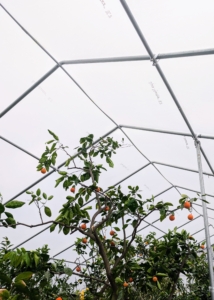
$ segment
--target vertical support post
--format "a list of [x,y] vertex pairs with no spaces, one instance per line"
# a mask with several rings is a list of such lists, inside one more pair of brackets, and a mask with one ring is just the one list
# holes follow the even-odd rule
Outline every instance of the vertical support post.
[[203,174],[201,158],[200,141],[196,140],[195,143],[197,155],[197,159],[198,165],[199,174],[200,188],[202,201],[203,215],[204,222],[205,234],[207,249],[207,254],[209,269],[210,285],[211,299],[214,300],[214,281],[213,262],[212,248],[211,246],[209,229],[208,218],[206,203],[202,200],[206,200],[205,194],[205,190]]

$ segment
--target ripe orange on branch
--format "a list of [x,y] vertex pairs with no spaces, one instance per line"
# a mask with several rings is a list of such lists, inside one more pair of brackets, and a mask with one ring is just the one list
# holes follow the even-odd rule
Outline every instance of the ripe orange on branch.
[[47,172],[46,168],[43,167],[41,170],[41,173],[44,174]]
[[57,297],[56,300],[64,300],[60,297]]
[[86,224],[84,223],[82,224],[81,224],[80,228],[84,230],[87,228]]
[[130,277],[128,280],[129,282],[133,282],[133,278]]
[[201,245],[200,247],[201,249],[205,249],[205,245]]
[[75,187],[71,187],[70,190],[72,193],[75,193]]
[[87,239],[85,238],[83,238],[82,241],[82,243],[86,244],[87,243]]
[[105,211],[109,211],[110,207],[109,209],[109,206],[106,206],[105,209]]
[[184,208],[189,209],[191,207],[191,203],[188,201],[187,200],[184,204]]
[[152,282],[157,282],[158,280],[159,279],[155,276],[153,276],[152,280],[154,281]]
[[112,231],[111,229],[110,234],[112,237],[115,233],[115,231],[113,230]]
[[174,221],[175,220],[175,216],[174,215],[170,215],[169,218],[170,221]]
[[76,269],[77,272],[80,272],[81,271],[81,267],[79,266],[77,266]]
[[188,217],[189,220],[193,220],[194,216],[191,214],[189,214]]
[[100,187],[98,187],[94,190],[97,192],[100,192],[101,188],[100,190]]
[[126,282],[124,282],[123,285],[124,287],[128,287],[129,284]]

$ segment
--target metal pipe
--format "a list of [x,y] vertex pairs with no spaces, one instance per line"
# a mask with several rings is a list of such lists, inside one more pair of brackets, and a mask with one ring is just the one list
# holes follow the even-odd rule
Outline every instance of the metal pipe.
[[0,118],[1,118],[9,111],[15,106],[31,92],[40,84],[47,78],[56,70],[58,69],[58,65],[56,65],[36,82],[20,96],[13,102],[4,110],[0,113]]
[[5,138],[1,136],[0,135],[0,139],[1,139],[13,146],[29,155],[37,160],[39,160],[39,158],[33,154],[24,149],[17,145]]
[[199,174],[200,187],[202,200],[203,214],[204,224],[205,229],[205,233],[207,248],[207,253],[209,269],[210,283],[210,285],[211,299],[214,300],[214,282],[213,263],[212,249],[211,245],[209,228],[208,219],[207,209],[206,204],[203,200],[206,200],[205,193],[205,189],[203,175],[202,166],[201,155],[200,142],[198,141],[195,142],[196,149],[198,166]]
[[11,249],[14,250],[27,242],[33,238],[37,236],[48,229],[49,228],[51,227],[49,226],[39,232],[35,234],[26,240],[17,245],[13,248]]
[[175,103],[181,114],[193,137],[195,140],[197,139],[195,134],[183,110],[168,82],[160,67],[157,63],[156,57],[154,55],[146,40],[139,27],[132,13],[125,0],[120,0],[121,4],[130,20],[138,35],[147,51],[150,57],[151,61],[153,61],[153,64],[156,68],[163,81]]
[[[153,53],[147,42],[138,25],[132,13],[125,0],[120,0],[121,4],[123,7],[128,17],[136,31],[143,44],[147,51],[153,64],[157,70],[165,85],[179,111],[191,133],[194,140],[197,141],[197,137],[193,130],[193,129],[180,104],[164,74],[161,68],[158,63],[157,58]],[[204,157],[208,164],[213,174],[214,174],[214,171],[206,156],[204,152],[203,153]]]
[[[186,188],[181,186],[175,185],[178,189],[179,188],[190,191],[198,193],[200,193],[200,192],[192,189]],[[211,195],[206,193],[206,196],[213,197],[214,197],[214,195]]]
[[[165,166],[179,169],[192,172],[197,173],[199,172],[196,170],[182,167],[170,164],[168,164],[160,162],[153,161],[154,164],[156,164]],[[214,178],[214,175],[210,173],[204,172],[203,173],[204,175],[213,176]]]
[[207,163],[213,174],[214,174],[214,171],[205,153],[202,147],[200,145],[200,150],[203,156]]
[[76,245],[74,244],[71,245],[63,250],[54,255],[53,258],[64,252],[74,246]]
[[[190,222],[193,222],[202,216],[200,215],[196,217],[191,221],[188,221],[185,223],[177,227],[177,229],[179,229],[186,225]],[[164,236],[162,236],[157,239],[160,239]],[[173,210],[175,211],[178,209]],[[158,218],[157,222],[159,220]]]
[[[184,136],[192,137],[192,135],[187,133],[178,132],[172,131],[163,130],[159,129],[155,129],[142,127],[126,125],[119,125],[119,127],[131,129],[138,130],[153,132],[160,133],[175,135]],[[200,138],[209,139],[214,139],[214,136],[210,136],[200,134],[196,137]]]
[[[150,56],[146,55],[142,55],[144,56],[134,56],[118,57],[102,58],[88,59],[70,60],[62,61],[61,64],[86,64],[103,63],[120,62],[141,61],[146,61],[150,60]],[[205,49],[203,50],[199,50],[183,51],[179,52],[165,53],[159,54],[157,55],[157,59],[161,59],[180,58],[185,57],[196,56],[213,55],[214,53],[214,49]]]

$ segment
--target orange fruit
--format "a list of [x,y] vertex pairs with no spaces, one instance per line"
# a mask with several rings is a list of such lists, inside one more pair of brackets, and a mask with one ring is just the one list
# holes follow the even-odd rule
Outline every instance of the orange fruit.
[[75,187],[71,187],[70,190],[72,193],[75,193]]
[[193,239],[193,237],[191,236],[187,237],[190,239]]
[[145,243],[147,246],[149,244],[147,240]]
[[188,217],[189,220],[193,220],[194,216],[191,214],[189,214]]
[[157,282],[158,280],[159,279],[155,276],[153,276],[152,280],[154,281],[152,282]]
[[109,206],[106,206],[105,209],[105,211],[109,211]]
[[175,216],[174,215],[170,215],[169,218],[170,221],[174,221],[175,220]]
[[111,241],[110,243],[113,248],[115,245],[114,241]]
[[191,207],[191,203],[188,201],[187,200],[184,204],[184,208],[189,209]]
[[205,245],[201,245],[200,247],[201,249],[205,249]]
[[112,231],[111,229],[110,234],[112,237],[115,233],[115,231],[113,230]]
[[60,297],[57,297],[56,300],[64,300]]
[[98,187],[94,190],[97,192],[100,192],[101,189]]
[[76,269],[77,272],[80,272],[81,271],[81,267],[79,266],[77,266]]
[[133,278],[130,277],[128,280],[129,282],[133,282]]
[[82,243],[86,244],[87,243],[87,239],[85,238],[83,238],[82,241]]
[[124,287],[128,287],[129,284],[126,282],[124,282],[123,285]]
[[43,167],[41,170],[41,173],[44,174],[47,172],[46,168]]
[[82,224],[81,224],[80,228],[84,230],[87,228],[86,224],[84,223]]

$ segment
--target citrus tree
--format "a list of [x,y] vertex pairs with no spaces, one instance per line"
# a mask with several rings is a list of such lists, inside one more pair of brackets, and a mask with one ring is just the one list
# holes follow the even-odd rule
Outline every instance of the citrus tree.
[[[170,209],[172,203],[160,201],[156,203],[154,197],[143,200],[138,186],[130,186],[124,191],[120,186],[110,186],[105,192],[99,184],[102,172],[107,171],[105,164],[101,164],[99,159],[104,159],[109,168],[114,168],[112,157],[116,150],[124,146],[110,137],[103,138],[98,142],[94,142],[92,134],[80,139],[80,145],[77,149],[77,154],[73,156],[68,153],[67,147],[62,144],[57,135],[49,130],[53,140],[48,141],[45,150],[40,159],[37,170],[44,174],[51,168],[55,168],[58,152],[62,151],[68,156],[63,170],[56,170],[60,177],[56,180],[55,187],[62,185],[65,190],[69,192],[57,218],[47,222],[43,222],[43,214],[51,218],[52,214],[51,210],[47,203],[52,200],[53,196],[49,196],[39,189],[35,191],[26,191],[31,198],[29,205],[35,203],[41,220],[41,224],[26,224],[18,222],[8,210],[21,207],[26,203],[15,199],[5,205],[0,204],[0,212],[3,216],[0,220],[1,226],[8,227],[26,226],[31,227],[50,224],[50,233],[57,229],[66,236],[78,231],[81,236],[75,241],[75,250],[80,255],[89,255],[92,259],[83,269],[79,264],[74,271],[69,270],[69,275],[73,274],[83,278],[88,289],[79,295],[80,299],[130,299],[130,295],[134,299],[141,299],[143,295],[156,288],[161,289],[161,283],[167,277],[169,282],[168,291],[168,299],[172,299],[178,282],[180,272],[188,272],[188,261],[197,257],[197,250],[194,243],[190,243],[186,233],[169,232],[162,241],[157,241],[153,235],[148,236],[145,243],[137,234],[143,220],[156,211],[160,213],[160,222],[168,216],[172,222],[175,218],[174,211]],[[42,255],[42,250],[38,250],[29,256],[32,260],[32,268],[40,264],[52,271],[51,266],[46,264]],[[190,200],[187,195],[182,195],[177,209],[190,209],[195,198]],[[36,277],[35,269],[31,269],[32,278]],[[25,284],[28,290],[27,282],[28,278],[22,278]],[[106,238],[105,231],[109,231],[110,238]],[[3,257],[11,260],[11,253]],[[92,200],[95,200],[95,207],[91,206]],[[42,273],[46,272],[46,269],[42,269]],[[189,219],[193,218],[191,213]]]

